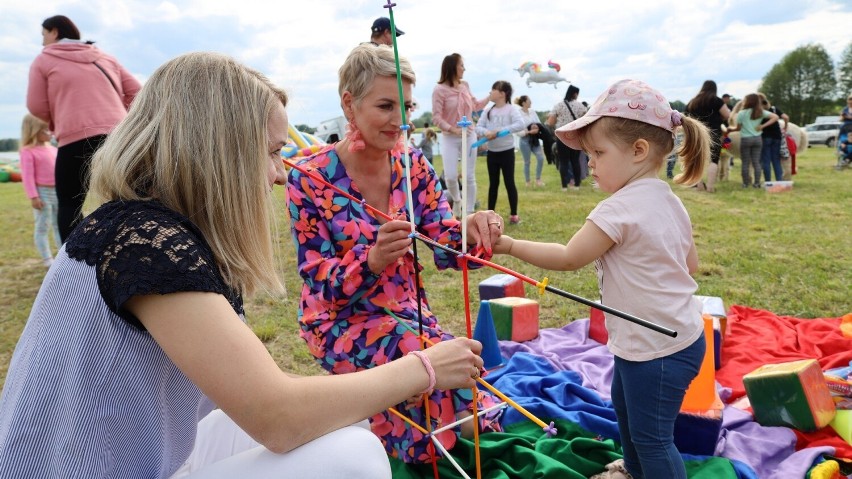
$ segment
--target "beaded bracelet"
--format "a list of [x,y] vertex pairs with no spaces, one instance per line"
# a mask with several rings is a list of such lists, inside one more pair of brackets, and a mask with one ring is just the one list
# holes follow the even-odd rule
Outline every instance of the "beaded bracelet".
[[436,384],[436,379],[435,372],[427,355],[423,351],[415,350],[416,351],[411,351],[407,354],[413,355],[420,359],[421,362],[426,370],[427,374],[428,374],[429,384],[427,388],[423,390],[421,394],[431,395],[433,391]]

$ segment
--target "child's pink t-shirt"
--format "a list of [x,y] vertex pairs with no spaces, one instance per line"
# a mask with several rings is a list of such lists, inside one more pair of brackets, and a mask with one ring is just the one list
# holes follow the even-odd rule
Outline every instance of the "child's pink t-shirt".
[[678,335],[674,338],[606,313],[606,326],[609,337],[607,346],[614,355],[629,361],[645,361],[673,354],[691,345],[703,332],[702,305],[694,296],[698,285],[688,272],[687,257],[693,244],[691,223],[686,209],[667,183],[658,179],[641,179],[627,185],[597,205],[587,219],[602,229],[616,244],[595,261],[602,301],[606,305],[676,331]]
[[35,146],[24,147],[20,149],[20,165],[23,185],[28,198],[32,199],[39,197],[36,186],[55,186],[55,163],[58,149],[50,145],[39,145]]

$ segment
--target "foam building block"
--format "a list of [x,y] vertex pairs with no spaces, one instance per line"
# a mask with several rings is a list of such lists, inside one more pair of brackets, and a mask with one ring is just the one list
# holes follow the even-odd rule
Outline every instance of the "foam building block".
[[520,279],[508,274],[493,275],[479,283],[479,288],[480,300],[482,301],[506,297],[525,297],[524,284]]
[[597,308],[591,307],[590,310],[589,333],[588,334],[589,338],[594,340],[602,344],[606,344],[608,341],[608,333],[605,324],[605,316],[603,311]]
[[714,390],[714,398],[710,408],[703,411],[687,411],[681,410],[676,419],[674,430],[674,442],[679,452],[688,454],[713,456],[721,432],[722,426],[724,404],[716,392]]
[[716,297],[696,295],[694,296],[702,302],[702,310],[703,314],[712,316],[713,320],[714,346],[714,362],[716,371],[721,368],[721,348],[724,337],[727,324],[726,312],[723,301],[720,297]]
[[485,369],[488,370],[502,366],[504,363],[500,349],[493,319],[488,301],[481,301],[473,336],[474,339],[482,343],[482,351],[480,355],[483,360]]
[[724,406],[715,387],[714,350],[713,346],[714,338],[712,316],[704,315],[704,335],[707,346],[698,374],[690,384],[687,390],[678,416],[675,422],[674,441],[679,451],[683,453],[712,456],[714,452],[722,426],[722,413]]
[[488,301],[498,339],[519,342],[527,341],[536,338],[539,333],[539,305],[537,301],[532,299],[516,297],[505,297],[493,299]]
[[[718,297],[714,297],[695,295],[695,298],[702,302],[702,314],[711,315],[714,319],[713,327],[714,343],[714,365],[715,369],[721,368],[721,346],[724,336],[726,325],[726,313],[723,301]],[[602,344],[606,344],[608,339],[608,334],[605,327],[605,319],[604,312],[598,308],[590,307],[589,338],[593,339]]]
[[765,426],[782,426],[791,427],[805,432],[814,431],[828,425],[835,416],[836,408],[818,362],[814,358],[777,364],[771,364],[762,366],[743,377],[743,383],[757,422]]
[[843,438],[847,443],[852,445],[852,410],[840,410],[838,409],[834,417],[829,424],[841,438]]
[[696,413],[706,411],[712,408],[716,394],[715,382],[714,351],[713,343],[714,339],[713,333],[712,320],[711,316],[704,316],[704,333],[706,344],[706,350],[698,373],[688,387],[681,407],[681,411]]

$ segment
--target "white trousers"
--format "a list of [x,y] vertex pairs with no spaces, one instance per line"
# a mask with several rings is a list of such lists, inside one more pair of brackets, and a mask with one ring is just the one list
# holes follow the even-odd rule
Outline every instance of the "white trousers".
[[185,478],[190,479],[244,479],[325,478],[329,479],[348,478],[391,478],[390,464],[386,453],[378,438],[372,433],[366,420],[324,435],[285,454],[275,454],[253,440],[219,409],[213,411],[199,423],[195,447],[189,458],[171,479]]
[[[458,165],[461,158],[461,137],[444,133],[440,146],[444,171],[444,178],[448,188],[449,195],[453,202],[453,210],[456,217],[461,217],[461,201],[462,197],[457,179],[459,178],[459,169]],[[462,187],[467,188],[467,214],[474,213],[477,189],[475,172],[476,156],[476,151],[472,149],[468,152],[467,165],[467,173],[466,184]],[[467,143],[468,147],[477,141],[476,133],[469,132],[467,136]]]

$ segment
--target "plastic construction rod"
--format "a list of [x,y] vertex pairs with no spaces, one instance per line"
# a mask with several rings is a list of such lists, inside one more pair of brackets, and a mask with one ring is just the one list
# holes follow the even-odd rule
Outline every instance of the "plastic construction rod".
[[576,295],[567,292],[551,286],[547,285],[544,289],[555,294],[598,309],[639,325],[650,329],[671,337],[677,337],[677,332],[671,329],[656,324],[638,317]]
[[[552,422],[549,426],[530,412],[508,397],[503,393],[487,382],[481,376],[474,379],[485,387],[495,395],[514,408],[533,422],[542,427],[545,432],[550,436],[556,435],[556,430]],[[417,333],[412,327],[406,324],[398,317],[392,313],[389,309],[385,308],[385,311],[399,323],[411,332],[416,335]],[[431,346],[435,343],[427,338],[421,337],[421,339]]]
[[[677,332],[670,329],[621,311],[573,294],[537,281],[529,277],[511,270],[502,266],[475,256],[468,254],[463,256],[470,261],[473,261],[503,272],[529,283],[544,290],[589,306],[594,307],[611,314],[634,323],[648,328],[671,337],[677,337]],[[436,242],[435,241],[418,234],[411,236],[433,246],[461,256],[461,253],[451,248]]]
[[471,479],[469,475],[465,472],[453,458],[446,449],[435,436],[430,436],[435,445],[441,450],[444,455],[460,474],[466,479]]
[[[488,138],[483,138],[478,140],[471,145],[471,149],[474,149],[479,147],[490,141]],[[511,132],[508,130],[501,130],[496,134],[495,139],[501,137],[506,136]]]
[[[470,415],[439,428],[432,431],[432,435],[438,434],[446,430],[451,429],[458,425],[468,421],[472,420],[474,416]],[[485,409],[478,412],[477,416],[480,417],[494,410],[509,407],[508,403],[502,402]]]
[[[607,306],[567,292],[551,286],[545,285],[529,277],[497,264],[472,255],[465,255],[468,260],[476,262],[513,276],[535,286],[588,306],[593,307],[634,323],[648,328],[671,337],[677,337],[677,332],[670,329]],[[324,184],[340,194],[357,203],[361,203],[365,208],[376,216],[389,220],[393,220],[391,216],[371,206],[364,201],[360,201],[349,193],[330,183],[309,167],[298,166],[294,162],[284,159],[284,163],[314,180]],[[441,244],[419,233],[410,233],[410,237],[418,239],[430,245],[462,257],[463,253]]]

